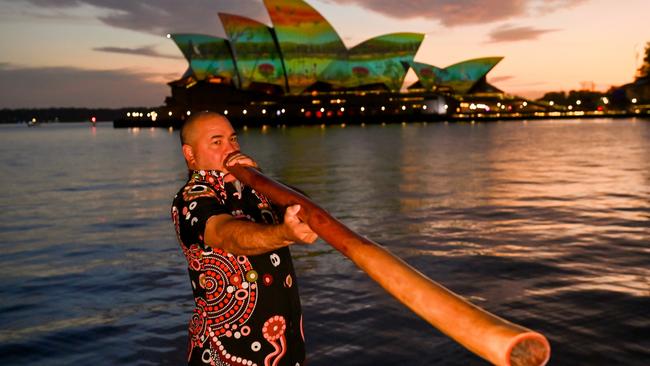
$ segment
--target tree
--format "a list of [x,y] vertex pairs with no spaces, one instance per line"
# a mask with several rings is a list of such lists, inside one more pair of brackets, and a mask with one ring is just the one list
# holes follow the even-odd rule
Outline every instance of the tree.
[[650,42],[647,42],[646,45],[645,50],[645,54],[642,65],[641,65],[637,71],[637,79],[639,79],[646,78],[650,76]]

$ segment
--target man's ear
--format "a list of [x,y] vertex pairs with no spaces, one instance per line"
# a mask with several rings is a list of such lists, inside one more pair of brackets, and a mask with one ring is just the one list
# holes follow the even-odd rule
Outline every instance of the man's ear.
[[196,162],[192,147],[193,146],[191,146],[187,144],[183,144],[182,147],[183,154],[189,168],[193,168],[196,164]]

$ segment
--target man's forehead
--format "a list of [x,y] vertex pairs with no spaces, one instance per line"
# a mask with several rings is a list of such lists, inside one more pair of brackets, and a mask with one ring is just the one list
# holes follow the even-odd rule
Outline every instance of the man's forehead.
[[216,133],[225,134],[230,134],[235,133],[231,125],[228,120],[222,117],[206,117],[206,118],[199,120],[194,131],[203,134],[207,133],[211,135]]

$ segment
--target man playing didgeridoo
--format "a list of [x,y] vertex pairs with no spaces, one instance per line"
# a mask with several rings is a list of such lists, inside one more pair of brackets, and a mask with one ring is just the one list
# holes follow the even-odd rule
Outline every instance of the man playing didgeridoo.
[[318,236],[297,217],[300,205],[288,206],[282,213],[267,198],[236,180],[228,171],[228,167],[237,164],[257,167],[256,163],[249,157],[240,153],[236,133],[227,119],[217,113],[201,112],[186,121],[181,131],[182,151],[190,172],[188,181],[175,196],[172,207],[172,216],[179,242],[186,258],[196,306],[189,325],[188,363],[192,365],[224,365],[295,366],[304,364],[305,354],[301,307],[289,247],[292,243],[313,243]]

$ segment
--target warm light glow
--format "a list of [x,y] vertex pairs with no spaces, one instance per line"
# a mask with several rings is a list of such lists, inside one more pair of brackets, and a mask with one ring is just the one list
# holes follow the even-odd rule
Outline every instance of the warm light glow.
[[301,110],[301,113],[304,113],[305,109],[303,108],[301,108],[300,112]]
[[286,111],[283,107],[281,111],[283,113],[283,115]]
[[263,109],[262,112],[262,114],[266,114],[267,113],[266,109]]
[[341,112],[344,112],[345,110],[344,106],[343,108],[342,106],[340,109]]
[[383,105],[381,108],[382,111],[385,111],[385,107]]
[[171,38],[171,34],[166,34],[166,38],[170,39]]
[[169,111],[168,114],[168,116],[172,116],[173,112],[172,114],[172,111]]
[[320,108],[320,112],[324,112],[326,110],[324,108]]
[[362,106],[360,109],[362,112],[365,111],[365,107]]
[[191,111],[188,110],[186,113],[188,117],[189,116],[191,115]]
[[577,100],[576,103],[576,105],[581,105],[581,100]]
[[446,103],[443,107],[446,111],[449,107]]
[[634,98],[630,101],[632,101],[632,103],[637,103],[637,98]]
[[401,108],[403,111],[406,110],[406,106],[403,105]]
[[424,104],[422,107],[423,110],[426,110],[427,108],[426,104],[425,106]]
[[129,112],[127,112],[127,117],[130,117],[131,115],[131,113]]
[[525,101],[521,104],[525,107],[528,105],[527,101]]
[[607,97],[603,97],[602,100],[604,104],[608,104],[609,102],[609,101]]
[[247,110],[245,109],[241,112],[245,115],[247,114]]
[[555,104],[554,101],[550,101],[549,104],[551,106],[553,106]]
[[228,115],[228,110],[224,110],[224,115]]
[[573,106],[569,105],[568,108],[570,110],[574,109],[573,108]]

